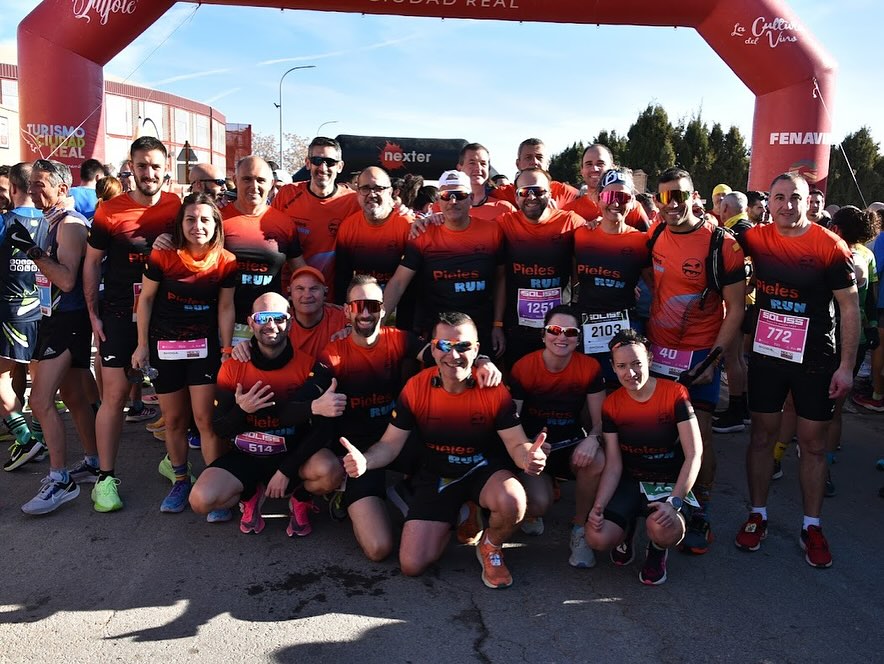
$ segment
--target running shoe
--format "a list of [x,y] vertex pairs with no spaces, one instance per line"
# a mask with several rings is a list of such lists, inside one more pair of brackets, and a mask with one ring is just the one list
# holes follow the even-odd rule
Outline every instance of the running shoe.
[[[173,485],[176,481],[175,474],[169,457],[166,454],[158,465],[158,473],[169,480]],[[191,484],[196,482],[196,478],[192,471],[192,463],[188,461],[188,471],[190,475]]]
[[183,512],[187,504],[192,485],[189,480],[177,481],[173,484],[170,492],[162,502],[160,508],[161,513],[178,513]]
[[457,528],[457,538],[459,543],[472,546],[477,544],[483,532],[482,519],[478,505],[472,501],[467,501],[465,504],[467,511],[466,517],[460,522]]
[[94,483],[98,481],[99,472],[98,468],[87,463],[84,458],[76,465],[68,469],[69,474],[72,480],[77,483]]
[[767,533],[767,520],[763,518],[760,513],[752,512],[736,536],[735,542],[736,548],[746,551],[756,551],[760,548],[762,540],[766,539]]
[[659,585],[664,583],[667,579],[667,572],[666,567],[668,556],[668,549],[659,549],[650,542],[648,544],[645,561],[639,574],[639,580],[646,585]]
[[150,406],[143,406],[141,410],[134,411],[130,408],[127,412],[125,419],[126,422],[140,422],[152,419],[156,416],[158,412],[157,409]]
[[162,441],[164,442],[166,437],[165,434],[165,428],[162,429],[157,431],[152,432],[152,436],[157,440]]
[[121,481],[115,477],[108,476],[103,480],[97,481],[91,492],[91,498],[94,504],[95,511],[105,513],[115,511],[122,509],[123,505],[118,492],[118,486]]
[[733,410],[728,410],[719,417],[713,419],[712,426],[713,432],[720,433],[734,433],[741,432],[745,430],[742,414],[734,412]]
[[806,529],[802,529],[799,540],[799,543],[802,549],[806,554],[805,558],[807,563],[812,566],[818,568],[827,568],[832,566],[832,558],[827,541],[819,526],[810,526]]
[[482,541],[476,548],[477,557],[482,567],[482,573],[481,578],[486,587],[494,589],[502,588],[506,588],[512,585],[513,580],[504,562],[501,547]]
[[773,480],[781,479],[784,475],[782,467],[782,462],[774,459],[774,467],[773,472],[771,478]]
[[159,400],[157,394],[148,394],[142,396],[142,402],[148,404],[157,404]]
[[851,400],[857,405],[869,410],[876,412],[884,412],[884,398],[880,399],[875,399],[870,395],[866,395],[854,393],[851,397]]
[[75,499],[80,493],[80,489],[74,481],[70,480],[66,483],[57,481],[48,477],[43,478],[41,487],[36,496],[20,507],[23,513],[31,515],[40,515],[50,513],[63,504]]
[[543,534],[544,530],[544,523],[542,517],[527,517],[522,521],[521,528],[522,532],[531,536],[538,536]]
[[345,492],[338,490],[325,497],[328,502],[328,509],[330,518],[337,522],[341,522],[345,521],[348,515],[348,511],[344,504],[344,500]]
[[240,507],[242,514],[240,525],[240,529],[242,533],[253,533],[258,534],[264,529],[265,523],[261,513],[261,508],[265,499],[265,486],[258,483],[254,495],[246,501],[240,501]]
[[637,530],[637,523],[634,519],[628,528],[623,541],[610,551],[610,556],[611,560],[614,565],[619,567],[626,566],[632,563],[635,557],[635,538]]
[[695,555],[702,555],[708,552],[709,546],[714,539],[709,522],[703,514],[694,514],[690,519],[687,525],[685,536],[679,546],[680,551]]
[[163,416],[162,416],[156,420],[145,425],[146,430],[152,433],[156,431],[161,431],[165,430],[165,421]]
[[585,528],[582,526],[572,526],[570,537],[570,550],[569,565],[576,568],[591,568],[595,566],[596,562],[593,551],[588,545],[585,539]]
[[197,450],[201,449],[201,439],[199,434],[189,429],[186,434],[189,449]]
[[17,440],[9,446],[10,457],[3,467],[4,471],[13,471],[32,460],[46,450],[45,445],[33,437],[25,444],[21,444]]
[[309,516],[311,512],[316,513],[320,511],[312,499],[305,501],[300,501],[292,495],[289,500],[290,516],[289,524],[286,529],[286,534],[290,537],[296,536],[305,537],[312,533],[312,527]]
[[233,517],[233,511],[229,508],[223,508],[219,509],[213,510],[207,514],[206,519],[207,523],[222,523],[231,521]]

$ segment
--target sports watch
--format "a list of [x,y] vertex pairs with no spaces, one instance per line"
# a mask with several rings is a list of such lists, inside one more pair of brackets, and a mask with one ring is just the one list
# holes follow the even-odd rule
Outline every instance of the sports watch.
[[34,246],[26,251],[26,256],[33,261],[43,258],[46,254],[44,250],[38,246]]
[[665,501],[670,504],[675,510],[675,511],[680,512],[682,508],[683,504],[683,499],[679,497],[674,495],[670,495]]

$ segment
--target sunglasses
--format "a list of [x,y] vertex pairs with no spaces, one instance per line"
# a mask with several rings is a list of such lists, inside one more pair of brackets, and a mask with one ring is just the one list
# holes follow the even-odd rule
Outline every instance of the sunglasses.
[[567,338],[575,338],[579,336],[581,330],[577,327],[565,327],[557,325],[549,325],[544,328],[546,333],[555,336],[563,335]]
[[226,186],[226,181],[223,179],[202,179],[195,181],[204,184],[214,184],[222,187]]
[[540,186],[525,186],[523,187],[519,187],[516,191],[517,196],[524,198],[528,197],[529,194],[534,196],[535,198],[539,198],[549,193],[548,190]]
[[474,346],[474,342],[470,340],[459,341],[444,339],[434,339],[432,342],[435,348],[444,353],[448,353],[454,350],[461,354],[471,350]]
[[129,171],[121,171],[118,175],[122,178],[126,178],[130,177],[134,174],[133,173]]
[[453,200],[458,202],[463,201],[467,199],[471,196],[471,192],[455,191],[443,191],[439,193],[439,198],[444,201],[449,201]]
[[278,325],[282,324],[290,319],[290,315],[284,312],[270,311],[262,311],[252,314],[252,320],[258,325],[265,325],[272,321]]
[[664,206],[669,204],[670,202],[674,202],[678,205],[683,204],[691,200],[694,192],[681,190],[671,190],[667,191],[658,192],[657,197],[658,201]]
[[358,193],[364,196],[369,195],[373,193],[379,194],[391,188],[391,186],[369,185],[362,185],[357,188]]
[[60,174],[57,168],[51,161],[44,159],[38,159],[33,163],[39,170],[52,173],[56,175],[60,175]]
[[604,205],[608,206],[616,203],[619,207],[624,207],[633,200],[633,196],[630,192],[606,190],[601,192],[599,196],[600,200]]
[[311,156],[308,160],[312,165],[317,166],[324,164],[329,168],[336,166],[340,160],[334,158],[326,157],[315,156]]
[[355,315],[366,311],[371,314],[375,314],[380,312],[383,303],[381,301],[366,299],[349,301],[346,305],[350,312]]

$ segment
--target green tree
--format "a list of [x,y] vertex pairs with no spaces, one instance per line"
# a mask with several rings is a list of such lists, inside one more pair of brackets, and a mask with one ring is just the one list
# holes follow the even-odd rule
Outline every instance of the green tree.
[[724,136],[722,149],[716,155],[712,170],[713,187],[719,182],[725,183],[736,190],[745,191],[748,181],[748,173],[749,165],[748,150],[742,135],[737,127],[732,126]]
[[591,144],[598,143],[607,146],[611,151],[613,159],[615,164],[621,164],[626,154],[628,142],[628,137],[619,135],[615,130],[601,130],[597,136],[592,139]]
[[[841,143],[841,150],[838,145],[832,146],[830,154],[829,176],[827,186],[827,201],[843,206],[849,204],[863,207],[863,202],[856,185],[862,190],[866,203],[884,198],[884,160],[879,151],[879,144],[875,142],[868,127],[863,127],[856,132],[847,135]],[[843,153],[847,155],[846,161]]]
[[648,175],[648,187],[652,190],[656,188],[656,180],[661,172],[675,163],[675,153],[673,145],[673,130],[665,110],[660,105],[648,105],[632,125],[627,133],[628,143],[623,165],[630,167],[634,170],[641,169]]
[[550,160],[549,171],[554,180],[578,186],[582,179],[580,172],[581,160],[585,146],[582,142],[576,142],[559,153],[552,156]]
[[702,192],[711,190],[710,180],[714,157],[710,147],[709,130],[699,115],[692,117],[687,124],[681,123],[675,130],[676,164],[688,171],[691,175],[696,190]]

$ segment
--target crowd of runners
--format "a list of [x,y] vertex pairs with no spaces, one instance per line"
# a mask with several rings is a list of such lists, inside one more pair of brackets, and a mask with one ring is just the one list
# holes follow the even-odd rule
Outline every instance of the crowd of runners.
[[[714,522],[717,535],[732,528],[739,550],[758,551],[768,531],[768,491],[788,445],[797,438],[803,519],[795,535],[808,565],[829,568],[833,559],[820,522],[824,496],[835,492],[830,463],[840,444],[841,414],[849,399],[865,409],[884,413],[884,351],[879,346],[879,267],[884,265],[883,206],[824,208],[823,195],[798,174],[782,173],[764,193],[716,185],[708,212],[687,171],[673,166],[659,175],[654,193],[636,191],[631,170],[615,165],[608,147],[591,144],[581,158],[582,188],[551,180],[543,141],[529,138],[518,147],[514,181],[492,176],[488,149],[468,143],[434,186],[393,178],[379,166],[346,176],[339,143],[319,136],[307,148],[308,181],[290,183],[278,166],[253,155],[240,160],[231,179],[209,163],[194,166],[185,197],[168,191],[167,149],[157,138],[141,137],[116,177],[91,158],[81,166],[76,188],[69,167],[51,159],[0,167],[0,311],[0,408],[10,444],[6,472],[49,458],[47,475],[20,509],[27,515],[44,515],[77,498],[87,484],[96,512],[118,511],[131,487],[117,461],[124,424],[142,422],[167,447],[157,469],[172,485],[157,501],[161,512],[196,511],[215,524],[238,518],[242,533],[261,533],[264,499],[285,499],[289,507],[288,536],[307,537],[320,504],[351,527],[364,556],[378,562],[396,552],[404,575],[419,575],[443,555],[451,537],[476,548],[485,586],[502,589],[513,583],[501,548],[517,530],[538,537],[564,482],[573,482],[573,512],[567,561],[574,568],[592,568],[601,551],[617,566],[631,565],[641,524],[648,542],[638,578],[649,586],[666,582],[668,550],[704,555],[713,540],[716,462],[712,435],[751,430],[746,459],[749,513],[743,525]],[[68,411],[83,455],[69,466],[64,410]],[[195,474],[190,450],[200,450],[205,469]],[[724,373],[728,405],[716,413]],[[869,380],[853,383],[865,359]]]

